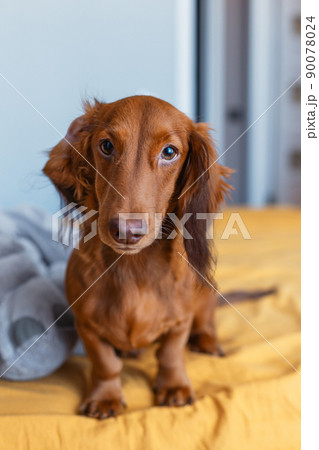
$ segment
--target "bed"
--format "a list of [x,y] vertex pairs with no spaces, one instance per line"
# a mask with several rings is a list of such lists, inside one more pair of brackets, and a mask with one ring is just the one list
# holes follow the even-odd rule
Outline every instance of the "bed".
[[277,287],[278,292],[258,300],[246,300],[231,306],[226,303],[218,309],[217,321],[220,338],[227,357],[218,358],[186,351],[185,358],[187,371],[197,396],[197,403],[181,408],[154,407],[151,383],[156,371],[155,344],[143,352],[138,359],[125,359],[122,377],[125,396],[128,406],[121,417],[100,421],[77,415],[77,409],[85,393],[89,378],[90,364],[86,357],[73,356],[58,370],[50,376],[36,381],[24,382],[0,381],[0,449],[64,450],[91,449],[225,449],[230,450],[295,449],[300,448],[300,210],[291,208],[273,208],[262,210],[240,209],[241,216],[252,238],[244,240],[240,232],[226,240],[220,239],[231,212],[226,210],[223,220],[216,221],[214,232],[219,259],[216,275],[220,292]]

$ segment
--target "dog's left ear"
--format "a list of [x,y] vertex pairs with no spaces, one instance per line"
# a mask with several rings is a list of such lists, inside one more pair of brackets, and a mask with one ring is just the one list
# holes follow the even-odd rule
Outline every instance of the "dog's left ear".
[[206,221],[196,218],[197,213],[213,213],[217,212],[220,204],[232,188],[225,180],[232,174],[233,170],[219,164],[217,155],[214,144],[209,132],[209,126],[204,123],[194,124],[189,136],[189,149],[188,154],[178,181],[178,203],[177,207],[180,218],[186,213],[191,213],[190,217],[185,224],[185,227],[193,239],[186,239],[184,236],[184,244],[189,262],[198,273],[198,277],[201,282],[205,284],[204,278],[212,283],[213,264],[215,263],[213,255],[212,242],[206,238]]
[[73,121],[69,127],[66,136],[50,151],[48,160],[43,170],[44,174],[49,177],[66,203],[74,202],[83,205],[92,190],[95,175],[94,168],[90,160],[92,158],[90,154],[90,142],[92,126],[90,125],[94,118],[94,115],[99,109],[101,105],[96,99],[93,105],[88,102],[84,102],[85,113]]

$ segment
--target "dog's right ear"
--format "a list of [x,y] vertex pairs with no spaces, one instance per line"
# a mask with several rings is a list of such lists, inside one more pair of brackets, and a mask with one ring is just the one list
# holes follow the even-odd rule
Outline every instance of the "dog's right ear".
[[91,158],[90,153],[90,126],[87,113],[73,121],[70,126],[65,137],[50,151],[48,161],[43,169],[44,174],[48,176],[51,180],[60,194],[67,203],[74,202],[82,204],[90,189],[92,189],[94,178],[94,171],[90,163]]

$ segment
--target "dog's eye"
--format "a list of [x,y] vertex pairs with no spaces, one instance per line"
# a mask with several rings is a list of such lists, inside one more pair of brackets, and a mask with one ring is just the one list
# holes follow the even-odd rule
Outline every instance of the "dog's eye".
[[104,155],[108,156],[112,155],[113,151],[114,151],[114,147],[110,140],[105,139],[101,141],[99,146],[101,151]]
[[161,153],[161,158],[167,160],[172,160],[176,157],[177,153],[177,149],[176,149],[172,146],[168,146],[164,148]]

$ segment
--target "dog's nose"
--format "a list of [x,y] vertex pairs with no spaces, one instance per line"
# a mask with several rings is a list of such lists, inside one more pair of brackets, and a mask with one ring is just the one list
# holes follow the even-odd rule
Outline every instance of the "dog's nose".
[[140,241],[143,236],[147,233],[147,225],[144,219],[124,219],[116,217],[110,219],[109,224],[108,223],[110,233],[112,237],[116,242],[130,245],[135,244]]

